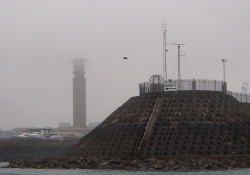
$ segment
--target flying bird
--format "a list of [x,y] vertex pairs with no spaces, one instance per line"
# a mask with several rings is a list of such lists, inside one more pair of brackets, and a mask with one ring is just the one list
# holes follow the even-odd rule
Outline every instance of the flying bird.
[[122,58],[125,59],[129,59],[126,57]]

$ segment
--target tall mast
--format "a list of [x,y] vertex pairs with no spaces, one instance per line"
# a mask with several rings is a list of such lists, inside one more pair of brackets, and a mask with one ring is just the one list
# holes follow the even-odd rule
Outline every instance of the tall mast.
[[166,51],[167,53],[166,46],[166,34],[167,30],[166,29],[167,25],[165,23],[165,19],[163,24],[162,22],[163,39],[163,77],[166,82],[167,78],[167,74],[166,61]]
[[181,87],[181,83],[180,85],[181,79],[181,71],[180,60],[180,56],[184,56],[185,55],[181,55],[180,52],[180,45],[186,45],[184,44],[172,44],[174,45],[178,45],[178,91]]
[[178,45],[178,79],[180,82],[181,78],[181,74],[180,61],[180,45]]

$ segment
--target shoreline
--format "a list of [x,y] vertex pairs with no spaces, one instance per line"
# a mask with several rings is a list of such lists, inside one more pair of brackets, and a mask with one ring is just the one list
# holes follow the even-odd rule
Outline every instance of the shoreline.
[[191,157],[184,159],[158,159],[154,157],[142,159],[122,159],[118,158],[108,159],[97,158],[93,157],[94,158],[80,158],[58,159],[47,159],[31,161],[27,160],[22,160],[13,162],[9,162],[9,165],[4,166],[0,168],[19,168],[23,169],[27,168],[40,169],[91,169],[100,170],[104,169],[109,170],[107,169],[116,170],[137,170],[141,171],[154,170],[168,171],[177,170],[209,170],[207,169],[215,170],[238,169],[246,168],[250,168],[250,159],[243,158],[229,159],[221,159],[221,160],[213,158],[191,158]]

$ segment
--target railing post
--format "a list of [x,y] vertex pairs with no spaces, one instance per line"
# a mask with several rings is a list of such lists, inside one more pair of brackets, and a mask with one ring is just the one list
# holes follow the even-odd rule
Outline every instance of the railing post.
[[215,88],[215,92],[216,90],[216,80],[214,80]]
[[144,93],[146,93],[146,89],[145,82],[144,83]]
[[203,89],[205,92],[205,78],[203,81]]
[[196,81],[197,80],[193,79],[192,84],[192,89],[193,91],[196,90]]

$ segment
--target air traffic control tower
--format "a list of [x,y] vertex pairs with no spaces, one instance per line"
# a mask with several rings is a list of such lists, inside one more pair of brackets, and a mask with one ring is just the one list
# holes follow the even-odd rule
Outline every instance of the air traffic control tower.
[[74,73],[73,86],[73,127],[78,127],[85,128],[86,126],[86,83],[84,67],[84,59],[76,58],[74,59],[73,60],[73,66],[74,70],[73,75]]

